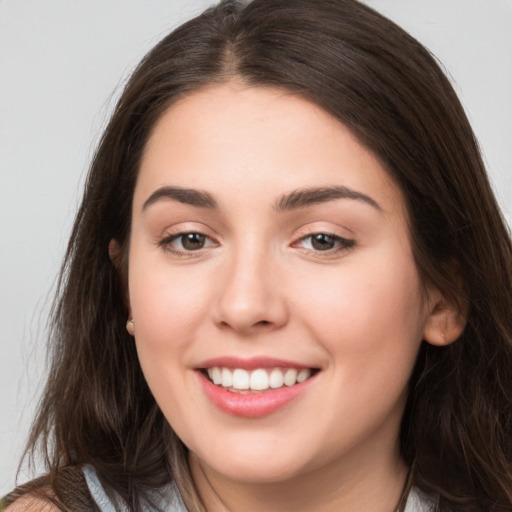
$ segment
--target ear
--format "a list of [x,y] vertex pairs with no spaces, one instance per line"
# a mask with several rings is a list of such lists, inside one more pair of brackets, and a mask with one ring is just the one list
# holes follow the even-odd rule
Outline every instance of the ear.
[[459,338],[465,328],[467,313],[467,305],[459,304],[455,299],[451,300],[441,293],[438,289],[428,291],[428,300],[427,304],[429,309],[428,316],[424,326],[423,339],[429,343],[436,346],[445,346],[451,344]]
[[114,266],[119,270],[121,265],[121,250],[117,240],[113,239],[111,239],[109,243],[108,249],[109,257]]
[[128,310],[129,315],[130,319],[132,315],[129,295],[128,281],[127,274],[127,267],[123,249],[115,239],[111,239],[109,243],[108,249],[109,257],[117,272],[123,289],[124,299],[125,304]]

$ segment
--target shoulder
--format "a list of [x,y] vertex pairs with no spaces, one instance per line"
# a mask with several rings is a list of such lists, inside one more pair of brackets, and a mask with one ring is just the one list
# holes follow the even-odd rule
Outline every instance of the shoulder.
[[5,512],[62,512],[62,509],[47,499],[38,496],[24,495],[13,502],[4,509],[0,504],[0,511]]
[[71,466],[58,470],[55,475],[45,475],[20,486],[0,500],[0,512],[61,512],[65,511],[82,512],[88,512],[99,511],[89,492],[84,476],[80,467]]
[[60,512],[61,510],[58,506],[55,500],[55,494],[51,488],[49,476],[43,476],[18,487],[6,496],[0,500],[0,512]]

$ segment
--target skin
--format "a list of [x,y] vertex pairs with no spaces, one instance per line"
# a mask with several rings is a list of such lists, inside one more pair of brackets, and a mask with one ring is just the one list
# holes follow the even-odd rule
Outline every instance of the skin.
[[[170,107],[157,123],[146,148],[134,194],[127,291],[140,361],[149,385],[166,418],[190,450],[190,466],[196,486],[209,511],[303,510],[390,511],[396,507],[408,472],[398,452],[399,428],[406,398],[407,385],[422,339],[438,344],[450,343],[463,329],[454,312],[437,291],[421,286],[411,249],[403,196],[379,161],[337,120],[304,98],[278,89],[249,87],[235,82],[196,91]],[[197,367],[207,359],[220,356],[280,358],[320,370],[303,394],[274,413],[256,418],[239,417],[224,412],[210,401],[199,382]],[[316,187],[346,187],[371,199],[337,198],[283,211],[275,205],[290,192]],[[209,193],[217,207],[194,206],[168,197],[149,198],[162,187],[180,187]],[[203,247],[185,250],[180,233],[205,234]],[[312,243],[311,234],[331,234],[332,250],[319,250]]]

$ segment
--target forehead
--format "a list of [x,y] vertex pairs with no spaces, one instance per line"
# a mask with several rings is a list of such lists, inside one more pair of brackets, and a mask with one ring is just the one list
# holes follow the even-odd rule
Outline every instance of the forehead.
[[388,203],[403,205],[401,193],[380,162],[371,151],[364,147],[348,128],[319,106],[299,95],[277,88],[248,86],[235,83],[230,83],[210,87],[191,93],[170,106],[155,125],[144,152],[136,193],[150,194],[152,188],[169,185],[215,188],[220,192],[233,193],[235,185],[246,192],[265,190],[270,197],[288,188],[341,185],[357,190],[376,193]]

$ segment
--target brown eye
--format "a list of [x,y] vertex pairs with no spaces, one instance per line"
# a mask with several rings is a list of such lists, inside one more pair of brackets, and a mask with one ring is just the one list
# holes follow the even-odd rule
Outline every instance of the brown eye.
[[336,237],[326,234],[317,234],[311,236],[311,245],[315,250],[322,251],[333,249],[336,245]]
[[345,250],[355,246],[355,241],[353,240],[346,239],[337,235],[326,233],[313,233],[315,234],[308,235],[300,239],[299,244],[302,248],[315,252],[329,252],[331,253]]
[[209,237],[199,232],[183,232],[169,236],[159,242],[159,245],[167,251],[177,255],[184,255],[187,253],[197,252],[203,249],[207,249],[216,245],[214,241]]
[[181,244],[184,250],[191,251],[201,249],[205,246],[206,236],[200,233],[185,233],[177,237],[176,241],[181,241]]

